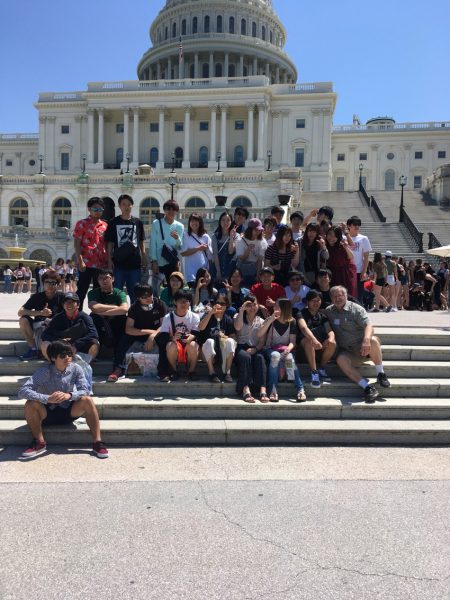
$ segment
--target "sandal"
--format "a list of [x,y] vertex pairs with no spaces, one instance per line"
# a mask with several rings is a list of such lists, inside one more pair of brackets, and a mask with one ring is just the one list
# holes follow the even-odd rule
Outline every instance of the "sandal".
[[256,401],[254,397],[253,397],[251,393],[246,393],[243,397],[244,402],[251,403],[255,403]]
[[298,403],[303,402],[304,402],[307,400],[305,392],[303,388],[297,392],[297,396],[296,400]]
[[260,395],[260,402],[263,403],[268,403],[270,401],[268,396],[267,393],[263,392]]
[[271,392],[269,399],[270,402],[274,403],[279,402],[278,394],[275,392]]

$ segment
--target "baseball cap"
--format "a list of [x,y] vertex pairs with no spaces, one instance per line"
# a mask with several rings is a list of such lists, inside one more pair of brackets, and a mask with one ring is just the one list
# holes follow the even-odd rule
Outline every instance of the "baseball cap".
[[67,300],[72,300],[75,302],[80,303],[80,301],[79,297],[76,293],[72,292],[69,292],[64,295],[63,303],[64,302]]
[[272,275],[275,275],[274,270],[270,267],[265,267],[261,269],[260,273],[268,273]]
[[388,251],[385,252],[385,256],[393,257],[392,256],[392,252],[388,250]]
[[246,227],[253,228],[259,231],[263,231],[265,229],[264,228],[260,220],[256,218],[253,218],[249,220]]

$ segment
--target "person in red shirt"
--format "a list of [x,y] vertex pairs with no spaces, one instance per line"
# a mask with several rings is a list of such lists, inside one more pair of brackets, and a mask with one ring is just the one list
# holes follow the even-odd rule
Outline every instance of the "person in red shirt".
[[286,297],[286,295],[284,287],[274,282],[275,276],[274,270],[270,267],[264,267],[260,273],[260,277],[261,283],[254,284],[251,288],[251,294],[257,298],[259,305],[265,319],[272,314],[277,299]]
[[88,217],[77,222],[73,233],[75,253],[77,258],[79,276],[78,280],[77,293],[80,300],[80,311],[83,307],[83,302],[85,298],[92,280],[94,288],[99,287],[97,276],[98,269],[103,269],[107,267],[107,258],[106,245],[104,239],[104,235],[108,225],[101,217],[105,208],[104,201],[98,197],[93,197],[88,200],[87,206],[89,213]]

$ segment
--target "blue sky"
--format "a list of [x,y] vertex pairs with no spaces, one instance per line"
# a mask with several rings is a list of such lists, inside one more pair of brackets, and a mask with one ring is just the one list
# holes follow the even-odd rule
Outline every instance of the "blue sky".
[[[363,121],[378,115],[391,115],[399,122],[414,121],[450,120],[450,5],[448,0],[379,0],[375,3],[350,0],[273,0],[274,7],[288,30],[287,51],[297,65],[300,82],[319,81],[332,81],[339,98],[334,118],[335,125],[351,123],[353,113],[358,114]],[[150,45],[148,33],[150,23],[164,5],[164,0],[78,0],[12,0],[2,3],[0,18],[0,132],[34,132],[38,131],[37,114],[33,106],[39,92],[84,90],[88,81],[107,81],[136,79],[136,64]]]

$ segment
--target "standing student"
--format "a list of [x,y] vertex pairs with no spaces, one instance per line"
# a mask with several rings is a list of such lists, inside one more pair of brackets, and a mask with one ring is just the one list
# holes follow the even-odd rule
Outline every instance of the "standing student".
[[193,213],[189,216],[187,231],[184,232],[182,246],[180,254],[184,259],[184,274],[188,283],[195,281],[196,274],[199,268],[209,269],[209,263],[212,258],[212,250],[211,239],[205,230],[203,218],[199,213]]
[[[184,225],[175,218],[180,209],[178,203],[173,200],[169,200],[164,203],[163,207],[164,217],[153,220],[150,239],[150,251],[151,267],[153,275],[164,274],[167,283],[172,272],[180,270],[179,259],[178,253],[181,249],[183,240],[184,230]],[[164,248],[175,251],[172,262],[169,262],[165,256],[167,256]]]

